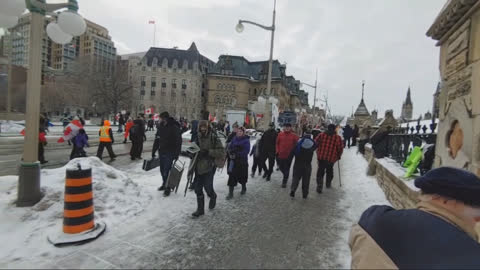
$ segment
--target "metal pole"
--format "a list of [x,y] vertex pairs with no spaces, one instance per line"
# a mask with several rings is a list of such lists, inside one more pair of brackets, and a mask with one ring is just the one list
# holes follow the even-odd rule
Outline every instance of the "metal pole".
[[7,110],[6,110],[8,118],[9,118],[11,111],[11,101],[13,85],[13,73],[12,60],[12,56],[10,56],[8,68],[8,75],[7,102]]
[[153,41],[153,47],[157,46],[156,45],[156,20],[154,23],[154,33],[153,38],[154,36]]
[[270,48],[269,65],[268,75],[267,84],[267,91],[268,95],[271,95],[271,85],[272,75],[273,55],[274,41],[275,23],[276,9],[275,11],[276,5],[276,0],[274,1],[273,20],[271,34],[271,44]]
[[342,187],[341,175],[340,166],[340,160],[338,160],[337,165],[338,163],[338,167],[339,179],[340,187]]
[[24,145],[23,161],[20,166],[18,192],[17,206],[31,206],[35,204],[41,199],[42,195],[40,189],[40,165],[38,161],[38,147],[40,104],[41,76],[42,68],[42,40],[44,32],[44,15],[38,12],[31,12],[30,33],[29,67],[27,75],[26,108],[25,140]]

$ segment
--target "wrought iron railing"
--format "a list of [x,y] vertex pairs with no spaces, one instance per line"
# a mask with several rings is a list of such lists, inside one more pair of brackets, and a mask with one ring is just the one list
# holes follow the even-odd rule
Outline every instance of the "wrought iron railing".
[[387,136],[380,136],[380,139],[373,137],[372,136],[371,141],[376,157],[388,157],[399,163],[404,162],[412,150],[415,146],[421,146],[425,144],[435,144],[437,136],[436,132],[437,124],[433,121],[429,126],[420,124],[419,120],[416,126],[411,126],[408,123],[406,127],[399,127],[391,129]]

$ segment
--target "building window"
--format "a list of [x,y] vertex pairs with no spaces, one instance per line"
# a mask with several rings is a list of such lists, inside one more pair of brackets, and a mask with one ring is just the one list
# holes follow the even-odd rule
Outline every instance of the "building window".
[[145,95],[145,90],[143,89],[140,90],[140,95],[143,96]]
[[182,89],[187,89],[186,81],[184,78],[182,81]]
[[155,94],[155,87],[152,87],[151,90],[151,96],[155,96],[156,92]]
[[165,89],[162,89],[161,92],[161,96],[164,97],[166,96],[166,92]]
[[156,87],[156,77],[151,77],[151,87]]
[[146,71],[146,67],[144,66],[142,66],[142,71]]
[[172,79],[172,88],[175,88],[173,89],[177,88],[176,79]]
[[164,78],[162,78],[162,82],[161,86],[162,88],[166,88],[166,79]]

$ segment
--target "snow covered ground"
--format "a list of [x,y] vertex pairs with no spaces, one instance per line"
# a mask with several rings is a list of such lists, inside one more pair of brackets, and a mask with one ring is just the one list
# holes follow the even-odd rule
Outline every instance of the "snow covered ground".
[[225,201],[227,176],[225,171],[217,172],[215,179],[215,189],[218,195],[217,208],[197,220],[190,219],[190,214],[196,209],[196,196],[190,191],[184,198],[185,173],[178,193],[165,198],[156,189],[162,183],[158,169],[146,172],[141,169],[141,161],[131,162],[126,159],[117,164],[119,171],[94,158],[88,158],[81,161],[84,165],[93,167],[96,220],[107,222],[107,232],[98,239],[85,245],[62,248],[55,248],[47,242],[47,234],[61,232],[65,168],[42,171],[42,185],[47,196],[33,208],[16,208],[13,204],[16,194],[16,176],[0,177],[0,208],[2,213],[0,227],[0,242],[9,244],[0,247],[0,268],[222,268],[349,268],[350,255],[347,243],[349,230],[366,208],[373,204],[388,204],[375,179],[365,175],[367,163],[354,149],[345,151],[341,164],[343,186],[339,188],[338,169],[335,165],[335,178],[332,189],[327,189],[320,195],[315,192],[315,178],[316,166],[314,162],[309,199],[301,200],[301,192],[297,189],[297,196],[293,201],[288,195],[289,189],[280,189],[281,173],[275,172],[270,183],[258,177],[249,180],[247,194],[241,197],[237,188],[233,201]]
[[1,120],[0,121],[0,134],[6,133],[13,134],[18,134],[24,129],[24,125],[19,124],[13,121]]

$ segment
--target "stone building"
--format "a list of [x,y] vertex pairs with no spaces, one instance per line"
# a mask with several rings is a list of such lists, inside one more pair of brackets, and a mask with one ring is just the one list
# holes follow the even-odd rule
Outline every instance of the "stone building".
[[[206,98],[206,74],[213,68],[215,63],[200,53],[193,42],[188,50],[182,50],[175,48],[161,48],[151,47],[131,71],[131,81],[134,87],[132,111],[136,114],[143,113],[145,109],[151,108],[155,113],[164,111],[168,111],[171,115],[177,118],[183,117],[187,119],[200,119],[204,106]],[[136,59],[132,59],[133,63]]]
[[262,115],[261,124],[267,125],[273,119],[271,106],[276,107],[279,112],[286,111],[306,112],[308,105],[308,94],[304,91],[300,89],[300,81],[296,80],[293,76],[286,76],[286,65],[282,65],[278,60],[274,60],[272,66],[272,78],[271,91],[267,93],[268,61],[263,61],[251,62],[241,56],[221,55],[217,63],[212,70],[210,70],[207,77],[208,97],[206,104],[206,110],[211,114],[216,116],[218,120],[225,120],[227,111],[232,110],[241,111],[247,113],[251,112],[257,115]]
[[411,98],[411,90],[409,86],[407,93],[407,97],[402,106],[401,114],[401,118],[403,121],[407,121],[412,120],[413,114],[413,104]]
[[445,5],[426,35],[439,42],[437,44],[440,48],[440,73],[442,82],[439,97],[439,122],[436,149],[436,157],[435,166],[450,166],[467,169],[480,175],[480,1],[474,0],[455,1],[450,0]]

